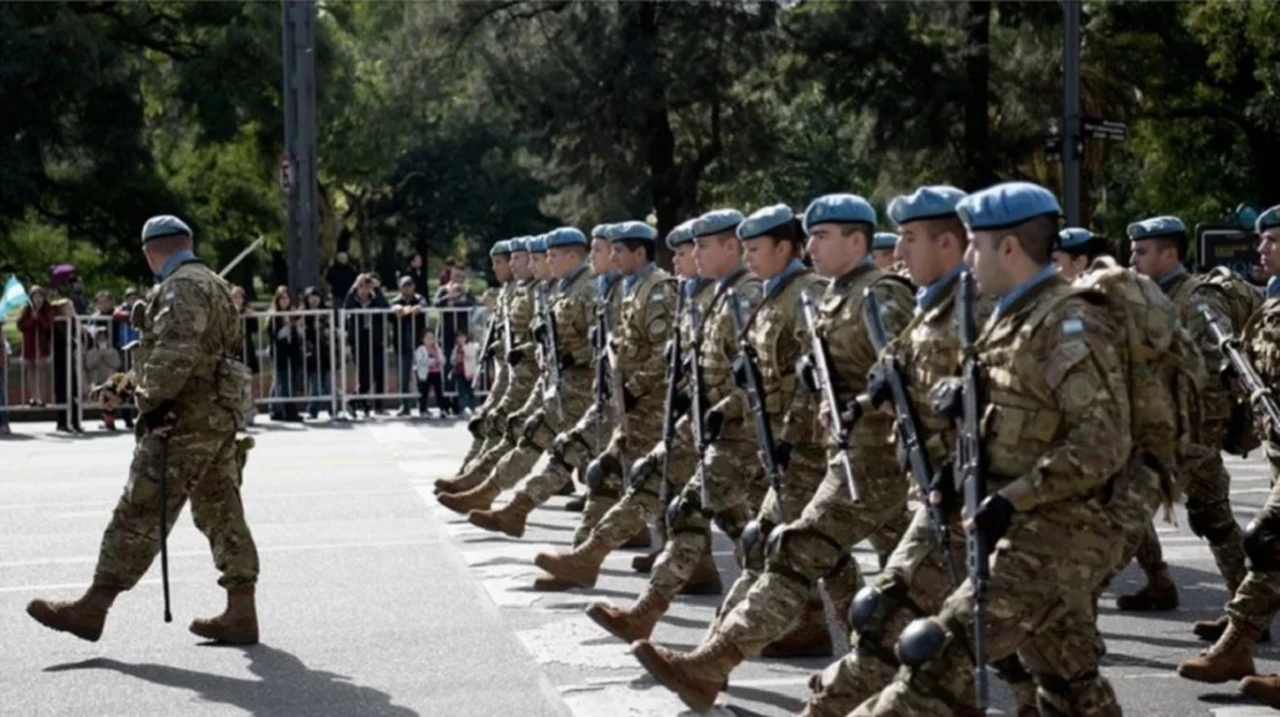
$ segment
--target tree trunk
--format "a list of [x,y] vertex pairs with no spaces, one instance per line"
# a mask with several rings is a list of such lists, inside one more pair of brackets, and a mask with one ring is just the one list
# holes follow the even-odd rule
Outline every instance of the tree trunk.
[[1254,197],[1260,204],[1259,208],[1263,209],[1280,204],[1280,174],[1274,170],[1275,157],[1280,157],[1280,139],[1262,127],[1253,127],[1246,130],[1245,134],[1251,150],[1251,160],[1254,179]]
[[660,266],[671,269],[670,252],[665,243],[665,237],[676,225],[680,208],[675,157],[675,140],[668,113],[665,81],[657,64],[656,49],[658,41],[657,4],[644,3],[636,7],[635,24],[638,36],[636,61],[640,76],[646,79],[645,93],[646,97],[642,140],[645,144],[645,154],[649,170],[650,192],[658,224],[657,260]]
[[965,180],[964,190],[973,191],[989,186],[995,182],[989,146],[989,129],[990,23],[991,3],[987,1],[968,2],[966,25],[965,67],[968,84],[964,112],[964,143]]

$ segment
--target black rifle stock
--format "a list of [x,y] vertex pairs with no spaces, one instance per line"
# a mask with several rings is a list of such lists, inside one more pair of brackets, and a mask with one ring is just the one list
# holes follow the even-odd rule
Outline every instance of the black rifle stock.
[[1241,343],[1239,338],[1234,336],[1229,328],[1225,327],[1207,304],[1201,303],[1196,307],[1204,318],[1216,343],[1233,368],[1245,393],[1252,409],[1260,412],[1270,420],[1272,431],[1280,431],[1280,412],[1266,385],[1253,366],[1240,350]]
[[[662,438],[664,449],[661,471],[661,479],[659,495],[661,503],[665,505],[669,497],[669,470],[670,454],[674,440],[677,419],[675,406],[678,393],[678,384],[681,378],[682,346],[682,339],[678,324],[678,318],[684,311],[686,296],[682,286],[678,289],[676,313],[677,325],[669,345],[668,364],[666,368],[666,392],[664,402],[664,415],[662,431]],[[691,309],[691,316],[697,311],[692,307],[696,303],[690,298],[688,302]]]
[[760,385],[756,352],[746,335],[746,322],[737,293],[731,289],[726,296],[736,335],[740,359],[745,369],[746,389],[749,410],[752,414],[767,478],[774,491],[780,522],[786,522],[787,514],[784,501],[782,470],[777,461],[776,447],[765,402],[764,388]]
[[609,377],[608,354],[608,342],[610,326],[608,287],[602,282],[600,286],[599,302],[597,308],[597,323],[595,353],[595,418],[596,448],[597,454],[605,449],[604,440],[604,426]]
[[563,417],[563,403],[561,393],[561,371],[556,320],[550,305],[550,290],[544,290],[543,297],[543,318],[545,330],[545,348],[547,379],[547,384],[543,397],[554,401],[558,416]]
[[802,303],[803,317],[811,340],[811,358],[815,381],[821,394],[821,399],[828,405],[827,421],[826,425],[829,436],[837,447],[839,464],[844,475],[851,498],[855,503],[861,501],[861,495],[857,486],[847,448],[847,442],[852,427],[844,423],[841,416],[841,409],[835,393],[833,375],[830,369],[830,360],[827,343],[820,333],[817,323],[817,307],[811,296],[804,294],[801,299]]
[[[980,412],[980,364],[975,347],[977,327],[974,312],[976,289],[972,274],[966,271],[959,277],[958,298],[958,330],[962,356],[962,426],[957,438],[955,479],[963,488],[966,511],[969,516],[975,515],[986,496],[986,484],[979,430]],[[966,553],[970,579],[973,585],[974,601],[973,615],[974,623],[973,650],[975,669],[976,706],[985,712],[989,702],[989,686],[986,651],[987,594],[989,579],[989,558],[992,546],[982,530],[976,529],[966,534]]]
[[892,356],[884,355],[890,339],[882,319],[879,299],[869,287],[864,293],[863,319],[874,349],[881,357],[895,410],[895,428],[898,441],[906,460],[906,465],[916,482],[929,509],[930,526],[939,544],[944,562],[953,585],[959,585],[960,578],[951,556],[948,531],[948,519],[942,507],[928,504],[933,475],[920,430],[918,418],[896,361]]

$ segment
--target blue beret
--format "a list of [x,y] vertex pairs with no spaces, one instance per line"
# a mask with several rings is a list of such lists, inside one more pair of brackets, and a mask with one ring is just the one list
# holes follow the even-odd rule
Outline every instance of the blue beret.
[[1094,234],[1087,229],[1075,227],[1070,227],[1060,231],[1057,244],[1057,248],[1061,250],[1070,250],[1082,247],[1088,243],[1094,238]]
[[1037,217],[1048,215],[1061,215],[1061,209],[1057,200],[1050,191],[1036,184],[1025,182],[1008,182],[993,186],[967,196],[959,201],[956,208],[957,213],[968,229],[981,231],[1006,228],[1018,225]]
[[794,222],[794,213],[786,204],[777,204],[757,210],[739,224],[737,228],[737,235],[739,239],[746,240],[762,236],[770,231]]
[[159,215],[147,220],[141,232],[141,238],[143,244],[153,239],[170,236],[183,235],[193,239],[193,233],[187,224],[175,216],[169,215]]
[[604,223],[595,226],[591,231],[591,238],[608,238],[610,229],[613,225],[612,224]]
[[688,220],[676,226],[666,237],[666,243],[668,247],[674,251],[679,246],[692,243],[694,239],[693,226],[696,220]]
[[965,197],[965,192],[955,187],[944,185],[920,187],[911,194],[894,197],[887,209],[888,216],[899,226],[908,222],[954,216],[958,202]]
[[534,237],[516,237],[508,240],[508,244],[510,248],[511,253],[526,253],[529,251],[528,242]]
[[1276,227],[1280,227],[1280,205],[1276,205],[1264,211],[1257,219],[1255,225],[1255,232],[1260,233]]
[[1162,237],[1186,237],[1186,228],[1182,221],[1176,217],[1170,216],[1161,216],[1146,219],[1129,225],[1127,229],[1128,237],[1133,241]]
[[715,234],[736,229],[745,219],[744,215],[736,209],[721,209],[708,212],[698,217],[692,221],[691,232],[691,238]]
[[898,237],[896,234],[887,232],[878,232],[874,234],[872,244],[872,250],[890,250],[895,249]]
[[511,250],[510,243],[504,239],[494,244],[490,251],[490,257],[507,256],[511,254]]
[[657,231],[645,222],[635,221],[626,221],[616,224],[610,225],[607,236],[610,241],[617,242],[629,240],[637,240],[649,242],[655,242],[657,238]]
[[538,235],[531,238],[527,241],[528,247],[530,253],[545,254],[547,251],[547,234],[542,235]]
[[588,241],[585,235],[578,229],[571,227],[560,227],[545,235],[546,239],[545,244],[547,248],[559,247],[580,246],[584,247],[588,245]]
[[806,209],[803,219],[803,228],[806,234],[810,232],[811,227],[823,223],[847,223],[860,222],[875,225],[877,220],[875,210],[868,201],[859,196],[851,194],[832,194],[817,198]]

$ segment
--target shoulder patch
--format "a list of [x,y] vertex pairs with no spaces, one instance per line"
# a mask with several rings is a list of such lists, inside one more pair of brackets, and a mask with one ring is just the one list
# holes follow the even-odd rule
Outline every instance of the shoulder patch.
[[1063,320],[1061,324],[1061,332],[1064,337],[1068,337],[1079,334],[1083,334],[1084,330],[1084,324],[1082,320],[1076,317],[1070,317]]

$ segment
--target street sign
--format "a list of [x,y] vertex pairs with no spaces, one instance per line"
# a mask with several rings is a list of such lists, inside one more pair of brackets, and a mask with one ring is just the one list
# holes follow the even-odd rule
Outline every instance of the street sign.
[[1127,125],[1122,122],[1093,117],[1081,117],[1082,133],[1086,138],[1110,141],[1124,141],[1127,137]]
[[295,169],[290,156],[286,151],[279,156],[278,180],[279,186],[282,193],[287,196],[291,194],[295,179]]
[[1226,266],[1242,277],[1249,278],[1253,270],[1260,262],[1257,246],[1257,235],[1233,226],[1223,225],[1201,225],[1196,227],[1197,251],[1197,265],[1206,269],[1218,266]]

